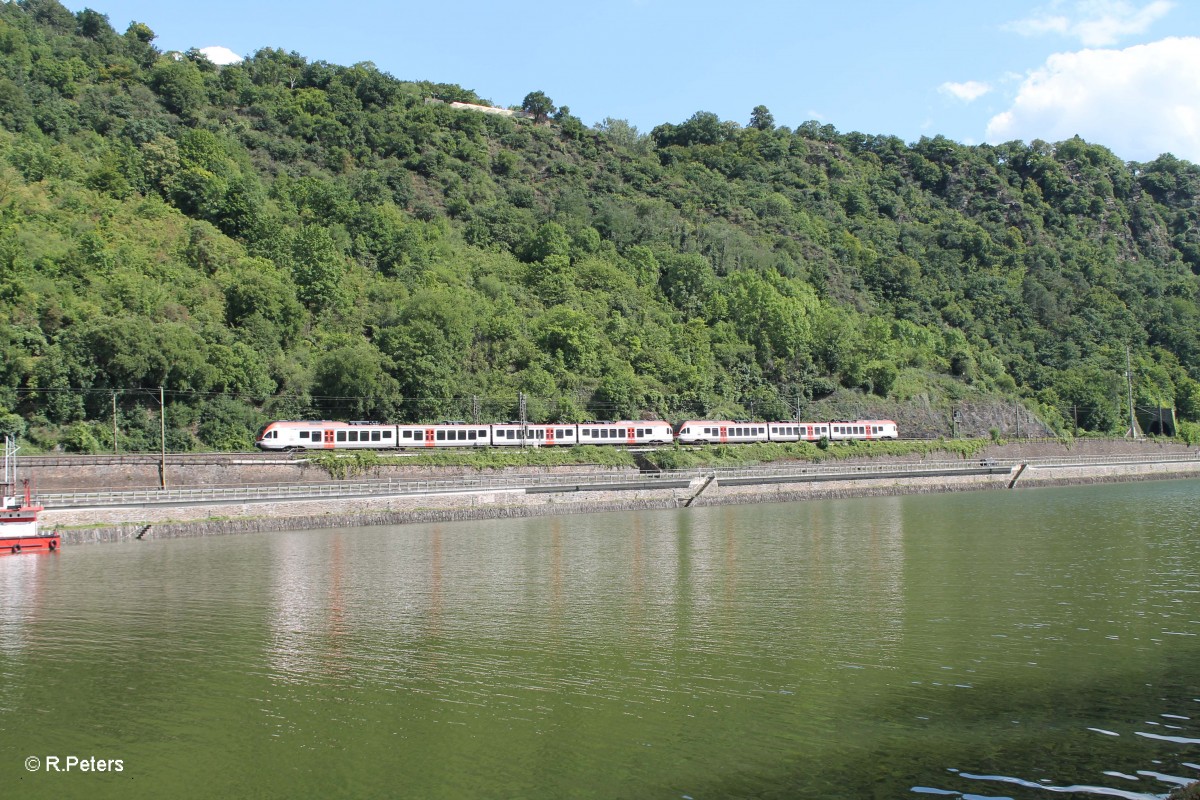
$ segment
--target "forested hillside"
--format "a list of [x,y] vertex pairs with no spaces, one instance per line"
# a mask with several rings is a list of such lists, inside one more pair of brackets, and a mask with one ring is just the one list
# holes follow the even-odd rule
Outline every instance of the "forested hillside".
[[112,448],[114,413],[122,450],[157,447],[159,386],[165,391],[170,449],[247,448],[260,421],[279,417],[408,420],[513,418],[522,392],[532,420],[700,416],[784,418],[852,407],[890,411],[913,404],[952,413],[957,404],[1002,396],[1066,431],[1120,432],[1127,421],[1126,352],[1131,356],[1135,402],[1143,410],[1174,407],[1182,420],[1200,421],[1200,168],[1167,155],[1145,164],[1125,164],[1102,146],[1081,141],[967,147],[939,137],[912,143],[805,123],[794,129],[776,124],[767,108],[748,109],[746,126],[704,112],[643,134],[619,119],[588,129],[564,107],[534,92],[528,98],[546,122],[454,109],[444,101],[489,102],[458,86],[397,80],[367,62],[342,67],[267,48],[240,64],[217,68],[198,52],[162,54],[147,23],[114,26],[98,11],[72,13],[54,0],[0,3],[0,427],[41,447]]

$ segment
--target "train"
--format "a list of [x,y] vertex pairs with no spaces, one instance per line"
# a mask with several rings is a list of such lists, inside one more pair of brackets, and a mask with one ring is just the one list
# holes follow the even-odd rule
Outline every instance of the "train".
[[266,451],[500,447],[529,446],[623,445],[628,446],[735,444],[761,442],[806,442],[856,440],[892,440],[900,438],[896,422],[889,420],[866,420],[818,422],[762,422],[727,420],[687,420],[676,426],[661,420],[566,423],[472,423],[454,421],[426,424],[401,424],[368,422],[280,420],[268,423],[256,435],[256,447]]

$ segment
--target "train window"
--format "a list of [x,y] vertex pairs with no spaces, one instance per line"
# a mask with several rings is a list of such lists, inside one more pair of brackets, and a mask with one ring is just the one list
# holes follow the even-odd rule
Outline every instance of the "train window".
[[336,441],[341,442],[346,441],[346,431],[340,430],[336,432]]
[[390,440],[392,437],[392,431],[388,430],[384,430],[382,433],[382,439],[386,440]]
[[477,439],[477,434],[476,430],[472,429],[467,432],[468,440],[473,441]]
[[308,439],[309,437],[309,432],[307,431],[300,431],[299,434],[299,438],[304,439]]
[[371,441],[376,442],[381,440],[381,431],[371,431]]
[[436,439],[439,441],[445,441],[446,437],[446,431],[438,430],[436,433]]

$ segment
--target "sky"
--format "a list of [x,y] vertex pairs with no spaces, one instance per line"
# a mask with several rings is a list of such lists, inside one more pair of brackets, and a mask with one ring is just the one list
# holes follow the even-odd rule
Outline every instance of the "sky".
[[[327,0],[168,2],[157,0],[93,0],[119,33],[138,20],[157,33],[155,44],[162,51],[213,48],[211,58],[245,56],[267,46],[340,65],[368,62],[397,78],[459,84],[498,106],[519,105],[527,93],[538,89],[590,126],[608,118],[625,120],[645,134],[661,123],[681,123],[700,110],[746,125],[755,106],[766,105],[777,124],[793,127],[812,119],[845,132],[898,136],[906,142],[939,135],[967,144],[1041,140],[1056,142],[1079,135],[1129,161],[1148,161],[1165,152],[1200,164],[1200,0],[841,0],[690,0],[511,0],[505,3],[475,0],[411,3],[383,0],[330,4]],[[86,6],[66,1],[73,12]]]

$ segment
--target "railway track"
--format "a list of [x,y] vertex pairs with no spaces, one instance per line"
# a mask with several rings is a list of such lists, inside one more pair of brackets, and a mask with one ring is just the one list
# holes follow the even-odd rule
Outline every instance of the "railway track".
[[[52,454],[25,456],[20,460],[23,468],[143,465],[160,465],[165,456],[159,453],[138,453],[134,454],[100,455],[84,454]],[[236,463],[254,462],[259,463],[287,463],[304,457],[302,453],[280,453],[253,451],[238,453],[166,453],[165,460],[168,466],[225,465]]]
[[869,464],[795,464],[779,467],[700,469],[652,473],[502,474],[420,479],[391,478],[335,481],[307,484],[294,483],[189,487],[162,489],[102,489],[87,491],[38,493],[38,499],[48,510],[163,505],[198,505],[314,499],[449,494],[496,491],[535,493],[680,488],[704,478],[726,486],[881,479],[950,478],[987,475],[1006,475],[1029,468],[1051,472],[1066,468],[1176,464],[1200,465],[1200,454],[1193,453],[1179,456],[1110,456],[1028,459],[981,459]]
[[[196,466],[256,463],[289,463],[303,460],[310,455],[329,451],[320,450],[276,451],[254,451],[244,452],[208,453],[169,453],[163,454],[156,452],[121,454],[79,454],[57,453],[23,456],[21,462],[25,468],[142,465],[160,465],[165,461],[167,466]],[[355,452],[374,452],[393,456],[416,455],[425,452],[424,448],[406,449],[394,449],[359,451],[354,450],[342,451],[349,455]],[[664,448],[653,446],[627,447],[631,452],[650,452]],[[1007,441],[1031,443],[1058,441],[1054,440],[1025,438]],[[928,441],[938,437],[905,437],[897,441]],[[682,448],[687,450],[706,449],[708,445],[695,445]],[[462,448],[462,452],[471,452],[476,448]],[[445,452],[452,448],[438,448],[438,452]]]
[[[39,456],[23,456],[21,460],[23,467],[33,468],[44,467],[119,467],[132,464],[161,464],[166,457],[167,467],[195,467],[199,465],[217,465],[252,462],[263,463],[284,463],[299,461],[315,453],[329,452],[322,450],[270,451],[252,450],[245,452],[211,452],[205,453],[183,452],[168,452],[165,457],[160,452],[114,453],[107,455],[80,453],[45,453]],[[400,456],[413,456],[425,451],[421,446],[414,449],[398,449],[343,452],[377,452],[381,455]],[[648,452],[661,449],[654,446],[629,447],[630,452]],[[927,441],[933,437],[901,438],[899,441]],[[683,450],[703,450],[709,445],[688,445]],[[462,452],[474,451],[473,447],[463,447]],[[438,447],[438,452],[445,452],[449,447]]]

